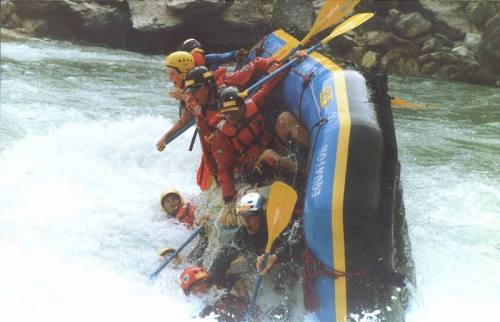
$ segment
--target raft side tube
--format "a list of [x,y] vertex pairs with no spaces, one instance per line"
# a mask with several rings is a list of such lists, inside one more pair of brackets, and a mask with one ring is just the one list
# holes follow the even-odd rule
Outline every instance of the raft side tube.
[[[291,69],[282,84],[281,95],[287,110],[294,114],[310,132],[310,159],[307,172],[308,178],[304,193],[305,201],[303,216],[306,244],[314,256],[330,273],[333,269],[343,272],[347,272],[348,276],[335,279],[324,275],[314,279],[313,284],[321,306],[316,314],[320,321],[345,321],[349,313],[357,314],[394,304],[390,298],[394,289],[380,282],[374,274],[354,274],[364,271],[373,266],[381,256],[388,264],[392,264],[393,244],[394,199],[397,177],[397,149],[390,105],[385,104],[383,94],[384,88],[374,88],[359,71],[343,69],[327,58],[317,53],[313,53]],[[267,56],[280,51],[282,47],[293,48],[298,41],[281,30],[265,37],[261,44],[264,48],[262,56]]]

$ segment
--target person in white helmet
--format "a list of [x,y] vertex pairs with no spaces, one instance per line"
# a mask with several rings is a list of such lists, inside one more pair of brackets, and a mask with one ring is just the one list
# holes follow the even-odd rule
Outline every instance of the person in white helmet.
[[[236,209],[237,215],[242,217],[244,224],[235,234],[232,240],[227,243],[218,253],[208,271],[214,284],[223,284],[226,274],[230,268],[233,261],[241,255],[250,263],[254,263],[249,269],[257,275],[257,271],[261,274],[274,271],[276,277],[275,284],[275,291],[281,293],[286,293],[291,287],[286,286],[296,284],[298,277],[293,271],[298,271],[296,267],[304,247],[303,234],[300,222],[300,218],[295,220],[281,233],[275,241],[266,267],[261,267],[262,258],[268,238],[267,224],[265,214],[265,199],[259,192],[248,192],[239,199]],[[285,302],[284,307],[289,305]]]

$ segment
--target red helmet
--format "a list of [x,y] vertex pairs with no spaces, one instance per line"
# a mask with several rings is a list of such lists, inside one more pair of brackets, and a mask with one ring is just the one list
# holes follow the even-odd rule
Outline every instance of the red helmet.
[[198,266],[193,266],[187,268],[183,270],[179,277],[179,281],[183,290],[186,295],[190,295],[191,287],[194,283],[207,279],[209,276],[208,272],[202,267]]

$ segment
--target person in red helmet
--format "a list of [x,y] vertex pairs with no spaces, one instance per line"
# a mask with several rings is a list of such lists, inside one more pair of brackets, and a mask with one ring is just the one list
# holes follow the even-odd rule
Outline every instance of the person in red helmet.
[[[186,296],[192,295],[199,296],[207,293],[214,287],[224,288],[226,292],[207,305],[198,315],[202,318],[208,316],[214,313],[219,321],[224,321],[231,322],[242,321],[247,308],[249,304],[248,295],[235,294],[231,290],[234,285],[239,282],[237,276],[233,274],[225,281],[225,285],[215,285],[210,277],[208,272],[201,266],[192,266],[183,270],[179,277],[181,288]],[[245,287],[245,292],[247,291]]]
[[205,54],[201,44],[198,40],[191,38],[187,39],[180,45],[179,50],[188,52],[192,54],[196,64],[196,66],[206,66],[209,70],[214,71],[218,69],[220,65],[231,62],[234,62],[246,57],[247,53],[248,53],[245,49],[241,49],[229,52],[223,53],[219,53]]
[[185,225],[190,228],[192,228],[194,224],[195,220],[195,215],[196,207],[190,203],[185,203],[182,197],[179,192],[173,189],[169,189],[162,193],[160,197],[160,203],[162,208],[168,216],[172,218],[176,218],[179,222]]
[[193,266],[187,268],[182,271],[179,277],[179,282],[183,291],[186,296],[191,294],[196,295],[208,292],[212,285],[209,279],[209,275],[207,271],[203,267],[197,266]]

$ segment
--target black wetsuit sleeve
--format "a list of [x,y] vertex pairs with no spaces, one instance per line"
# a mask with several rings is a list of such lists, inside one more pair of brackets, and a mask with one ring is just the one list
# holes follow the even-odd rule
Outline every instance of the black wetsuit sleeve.
[[278,262],[286,262],[291,260],[295,260],[299,259],[305,247],[304,238],[303,228],[302,224],[301,219],[296,219],[292,224],[288,226],[286,230],[279,236],[275,243],[275,248],[273,252],[278,258]]
[[241,234],[242,227],[236,233],[233,239],[227,244],[222,248],[216,256],[209,270],[209,275],[214,283],[219,286],[224,285],[225,278],[226,273],[229,269],[232,261],[236,259],[243,251],[242,232]]

